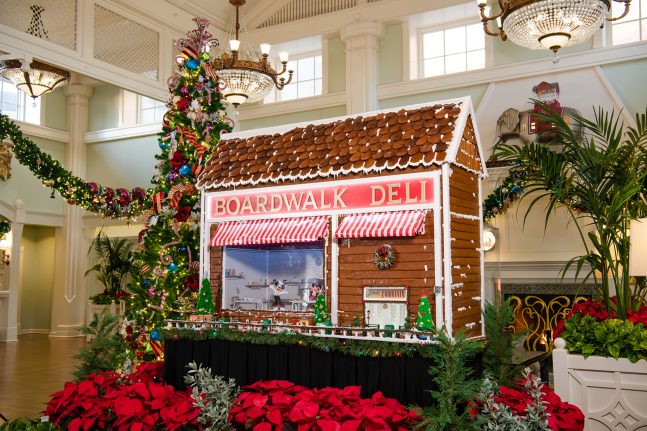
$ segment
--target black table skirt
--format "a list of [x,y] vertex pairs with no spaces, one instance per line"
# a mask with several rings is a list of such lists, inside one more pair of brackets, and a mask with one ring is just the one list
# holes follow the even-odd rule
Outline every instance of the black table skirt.
[[191,360],[211,368],[213,373],[227,378],[234,378],[241,387],[262,380],[282,379],[313,388],[319,388],[328,386],[341,388],[346,386],[361,385],[363,397],[368,397],[380,390],[385,396],[395,398],[404,404],[430,405],[431,399],[428,391],[433,388],[433,381],[428,372],[431,360],[423,357],[395,358],[356,357],[335,352],[327,352],[296,345],[261,345],[221,340],[167,340],[165,344],[165,381],[178,389],[185,389],[184,378],[187,370],[186,366]]

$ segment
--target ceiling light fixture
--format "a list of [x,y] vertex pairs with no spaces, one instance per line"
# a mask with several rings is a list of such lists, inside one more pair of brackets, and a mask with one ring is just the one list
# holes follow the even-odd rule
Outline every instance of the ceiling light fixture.
[[[629,11],[631,0],[496,0],[498,12],[491,10],[487,0],[477,0],[485,33],[492,36],[500,36],[503,41],[508,39],[518,45],[531,49],[552,49],[557,59],[557,51],[564,47],[578,44],[590,38],[596,30],[603,26],[605,20],[610,21],[618,20],[626,16]],[[624,12],[616,18],[609,18],[612,1],[624,4]],[[490,21],[496,21],[497,31],[490,30]]]
[[[241,25],[239,8],[245,4],[247,0],[228,0],[236,8],[235,21],[230,30],[229,50],[225,48],[221,54],[213,60],[212,64],[218,75],[224,82],[222,92],[225,99],[237,107],[243,103],[252,103],[262,100],[271,90],[275,86],[279,91],[292,81],[293,70],[287,70],[288,52],[280,52],[279,57],[281,64],[280,70],[275,70],[268,61],[271,45],[266,43],[260,43],[260,57],[256,51],[245,47],[241,40]],[[287,72],[288,77],[282,76]]]
[[[26,57],[22,59],[11,59],[0,61],[0,76],[15,84],[17,88],[23,91],[34,99],[44,94],[53,90],[57,87],[67,84],[70,78],[70,73],[62,69],[31,59],[31,57]],[[32,17],[30,25],[27,30],[27,33],[33,36],[47,40],[49,39],[47,31],[42,20],[42,13],[46,10],[42,7],[37,5],[32,5],[30,8],[32,12]]]

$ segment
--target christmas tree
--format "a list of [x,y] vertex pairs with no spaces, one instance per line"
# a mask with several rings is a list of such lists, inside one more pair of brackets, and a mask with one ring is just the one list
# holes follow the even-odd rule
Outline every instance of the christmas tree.
[[159,140],[160,152],[157,156],[157,172],[153,178],[154,189],[148,192],[148,208],[142,215],[145,228],[139,233],[139,242],[134,254],[135,273],[129,288],[132,294],[130,298],[129,317],[135,328],[144,334],[155,328],[161,326],[164,319],[175,318],[186,318],[182,311],[188,312],[195,308],[199,287],[199,226],[200,208],[199,193],[195,186],[196,179],[203,168],[210,153],[219,140],[221,132],[232,130],[225,120],[225,111],[218,85],[218,79],[209,60],[208,48],[218,44],[206,30],[209,20],[196,18],[197,29],[188,33],[187,37],[176,41],[178,69],[167,81],[170,94]]
[[314,306],[314,320],[313,318],[315,324],[320,324],[329,321],[328,315],[328,311],[325,298],[325,295],[321,294],[317,296]]
[[196,314],[205,315],[210,315],[214,314],[215,309],[214,308],[213,295],[210,282],[208,279],[202,279],[202,286],[199,293],[199,297],[196,308]]
[[418,330],[423,331],[429,331],[433,328],[432,315],[430,308],[429,301],[427,296],[425,292],[422,292],[419,306],[418,311],[418,317],[415,326]]

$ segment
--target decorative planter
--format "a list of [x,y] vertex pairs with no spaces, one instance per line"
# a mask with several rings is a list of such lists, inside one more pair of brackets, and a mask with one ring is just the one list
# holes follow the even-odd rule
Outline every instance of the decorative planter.
[[585,359],[582,355],[569,353],[566,349],[566,341],[558,337],[555,341],[555,348],[552,353],[555,387],[555,391],[562,399],[579,407],[586,417],[585,431],[640,430],[647,428],[647,361],[643,360],[633,363],[626,359],[618,359],[595,356],[591,356]]
[[[112,302],[109,304],[95,304],[90,301],[88,301],[87,307],[86,324],[89,324],[91,322],[94,315],[100,315],[106,307],[108,309],[110,314],[122,316],[125,314],[125,303],[126,302],[122,301],[118,304]],[[86,338],[87,341],[91,341],[92,337],[88,335]]]

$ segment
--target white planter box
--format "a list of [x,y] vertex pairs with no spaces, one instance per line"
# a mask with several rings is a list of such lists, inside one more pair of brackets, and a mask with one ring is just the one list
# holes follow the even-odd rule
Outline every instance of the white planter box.
[[609,431],[621,430],[634,431],[647,429],[647,361],[643,360],[633,363],[626,359],[618,359],[594,356],[585,359],[582,355],[569,353],[565,348],[567,343],[559,337],[555,342],[555,348],[552,353],[555,391],[563,400],[575,405],[581,409],[586,418],[585,431]]
[[[88,300],[87,307],[86,324],[87,326],[91,322],[94,315],[100,315],[104,309],[104,308],[108,308],[110,314],[115,314],[121,316],[123,316],[125,312],[125,302],[121,301],[117,304],[113,302],[109,304],[95,304]],[[91,341],[92,337],[88,335],[86,337],[86,341]]]

